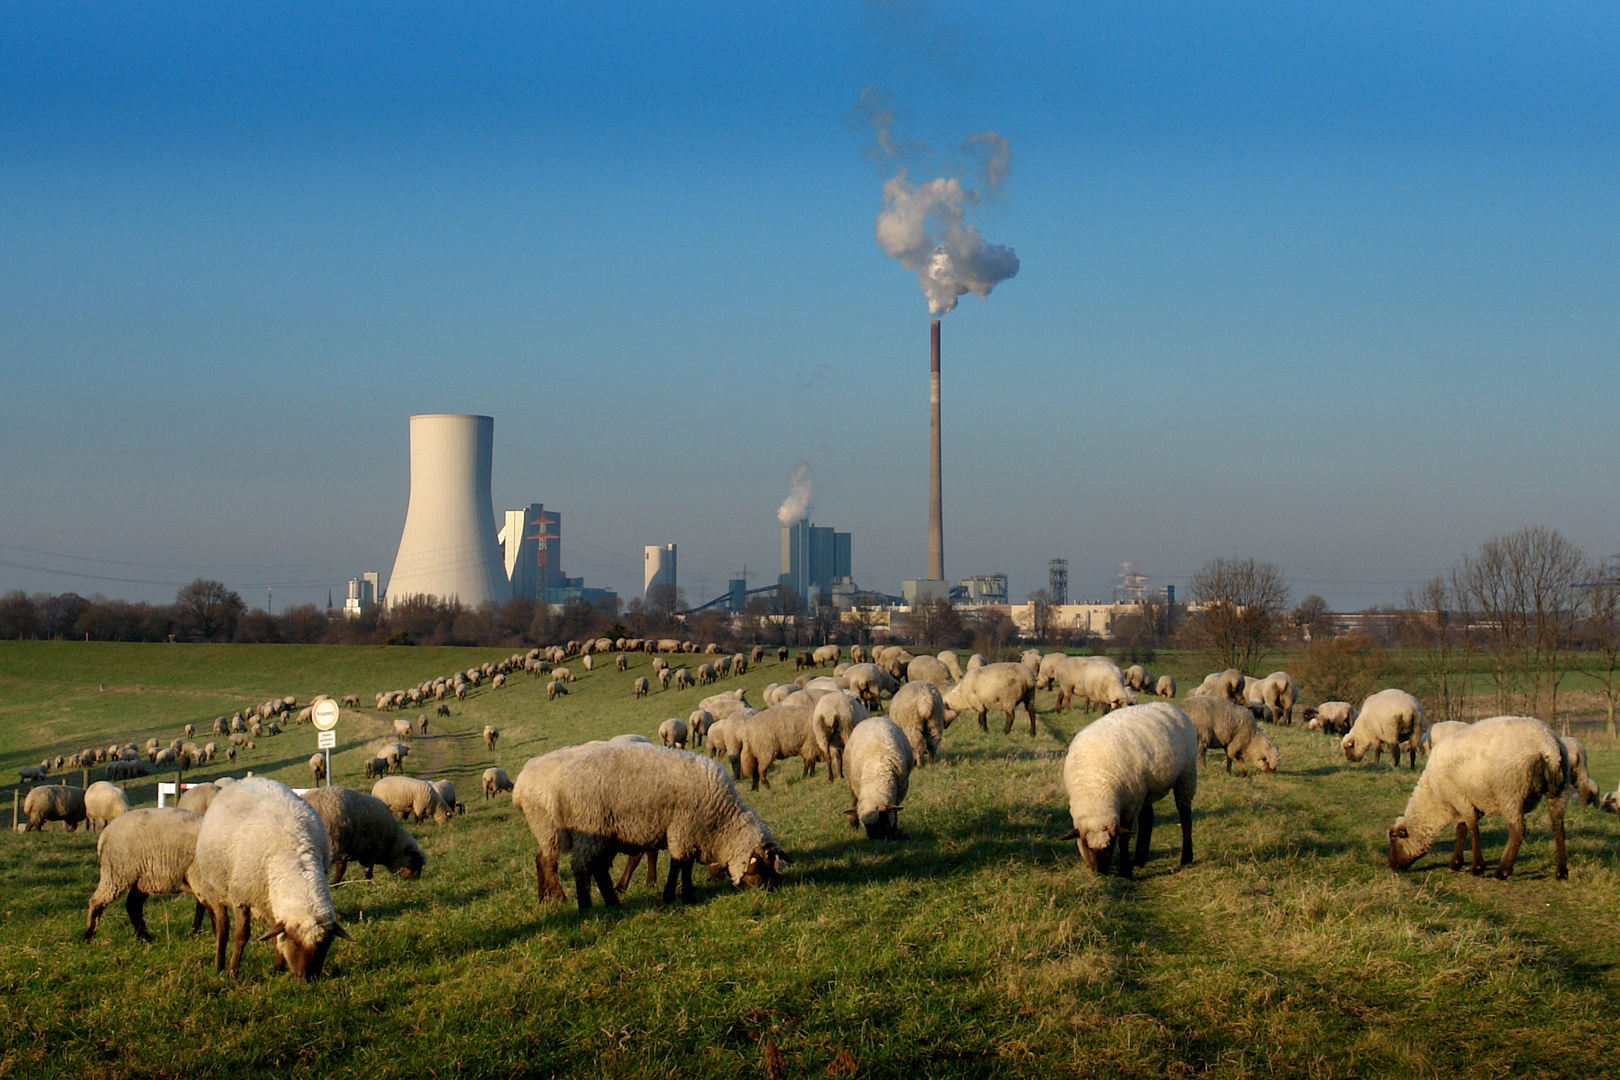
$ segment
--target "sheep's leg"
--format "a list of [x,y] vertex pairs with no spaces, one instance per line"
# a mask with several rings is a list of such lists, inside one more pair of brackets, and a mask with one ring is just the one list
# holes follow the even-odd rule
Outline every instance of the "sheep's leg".
[[191,935],[196,935],[200,930],[203,917],[208,908],[200,901],[196,901],[191,931]]
[[237,923],[232,941],[233,948],[230,962],[227,970],[229,974],[234,975],[238,974],[242,955],[247,944],[250,933],[251,909],[246,907],[237,907]]
[[674,903],[678,878],[680,883],[680,899],[683,904],[695,903],[696,897],[691,878],[692,866],[692,859],[679,860],[671,857],[663,899],[665,904]]
[[557,854],[553,852],[549,854],[542,849],[536,853],[537,883],[537,897],[539,902],[544,903],[550,897],[560,898],[565,894],[560,878]]
[[589,910],[592,906],[591,895],[590,877],[589,872],[575,871],[576,896],[578,908],[582,912]]
[[1466,822],[1457,822],[1454,852],[1449,868],[1453,871],[1461,869],[1468,830]]
[[334,873],[331,884],[335,884],[339,883],[344,879],[348,862],[348,855],[340,855],[336,861],[334,868]]
[[988,710],[981,710],[978,714],[978,723],[982,732],[988,732],[987,721]]
[[830,784],[835,781],[835,771],[838,778],[843,777],[842,752],[840,747],[830,745],[828,749],[829,757],[827,779]]
[[1185,797],[1179,789],[1174,795],[1182,837],[1182,845],[1180,857],[1180,866],[1189,865],[1193,859],[1192,828],[1192,816],[1191,812],[1192,796],[1189,792]]
[[1114,839],[1110,846],[1110,855],[1117,847],[1118,861],[1117,872],[1120,877],[1128,879],[1133,876],[1133,870],[1130,847],[1130,838],[1121,836]]
[[1206,769],[1207,761],[1207,747],[1201,747],[1199,753],[1198,768],[1201,772]]
[[1149,847],[1154,821],[1154,816],[1151,803],[1145,803],[1138,820],[1138,827],[1134,865],[1138,867],[1144,866],[1149,856]]
[[226,942],[229,931],[229,908],[222,904],[217,906],[210,905],[210,911],[213,917],[216,940],[216,970],[224,970],[226,965]]
[[1059,685],[1056,704],[1056,711],[1061,714],[1066,710],[1067,700],[1067,695],[1063,687]]
[[1003,732],[1004,735],[1009,735],[1012,729],[1016,719],[1016,704],[1013,709],[1007,712]]
[[1564,827],[1564,800],[1560,798],[1549,798],[1548,802],[1550,823],[1553,831],[1555,846],[1556,876],[1559,880],[1566,880],[1568,875]]
[[[619,906],[620,901],[613,884],[610,871],[612,855],[610,851],[606,856],[593,859],[589,865],[590,875],[595,881],[607,906]],[[589,883],[585,884],[587,900],[589,895]]]
[[[617,891],[627,892],[633,872],[642,860],[643,856],[641,852],[630,852],[627,857],[627,862],[622,874],[616,884]],[[649,880],[649,884],[655,883]]]
[[1523,840],[1525,832],[1523,813],[1521,811],[1509,820],[1509,836],[1503,858],[1494,876],[1500,881],[1511,875],[1518,850]]
[[144,902],[148,895],[137,887],[131,886],[126,901],[126,910],[137,937],[143,941],[151,941],[152,937],[144,920]]
[[[1382,740],[1375,740],[1373,745],[1375,756],[1375,765],[1381,761],[1382,747]],[[1398,765],[1398,751],[1396,764]]]

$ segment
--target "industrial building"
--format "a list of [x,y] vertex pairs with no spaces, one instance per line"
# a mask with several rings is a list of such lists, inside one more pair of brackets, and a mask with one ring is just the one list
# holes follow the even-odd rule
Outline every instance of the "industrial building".
[[349,579],[346,598],[341,613],[347,618],[358,618],[366,608],[377,605],[381,601],[380,574],[376,571],[366,571],[360,577]]
[[816,527],[805,518],[782,528],[782,571],[778,581],[780,585],[788,587],[809,607],[823,601],[830,603],[834,584],[851,578],[851,534],[826,527]]
[[653,589],[658,586],[668,586],[667,596],[672,602],[676,595],[677,581],[677,551],[675,543],[671,542],[664,545],[649,545],[644,547],[644,602],[653,603]]
[[560,512],[545,510],[543,503],[533,503],[523,509],[505,511],[505,524],[498,535],[504,554],[504,561],[513,595],[545,599],[548,590],[564,588],[564,580],[561,562],[562,544]]

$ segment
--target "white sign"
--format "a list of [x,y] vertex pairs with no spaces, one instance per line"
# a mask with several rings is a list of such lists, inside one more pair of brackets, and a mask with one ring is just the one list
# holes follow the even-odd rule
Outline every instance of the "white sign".
[[312,705],[312,711],[311,715],[314,726],[321,732],[330,732],[336,725],[339,715],[338,704],[328,696],[320,696]]
[[335,731],[327,730],[318,733],[317,749],[335,749],[336,741]]

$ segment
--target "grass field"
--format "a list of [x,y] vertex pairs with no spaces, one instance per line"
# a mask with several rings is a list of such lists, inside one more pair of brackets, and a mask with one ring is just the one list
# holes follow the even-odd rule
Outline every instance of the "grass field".
[[[772,791],[743,792],[795,861],[778,892],[738,891],[699,872],[697,905],[665,907],[639,875],[622,908],[581,917],[572,903],[536,904],[532,838],[506,796],[485,803],[477,779],[490,763],[516,773],[531,755],[687,715],[707,688],[632,699],[628,685],[651,661],[636,655],[629,673],[581,671],[569,697],[547,703],[542,683],[520,675],[504,690],[479,689],[412,745],[412,773],[454,779],[469,812],[447,825],[413,825],[430,860],[420,881],[350,876],[333,898],[356,943],[336,943],[324,979],[307,986],[271,972],[269,946],[251,945],[235,980],[212,970],[212,937],[189,938],[190,899],[156,898],[146,908],[155,943],[137,942],[119,905],[109,910],[94,944],[81,941],[85,903],[96,881],[95,835],[49,830],[0,842],[0,1077],[238,1076],[270,1071],[295,1076],[1032,1076],[1589,1077],[1610,1075],[1619,1043],[1611,1004],[1620,988],[1620,820],[1588,808],[1569,811],[1569,881],[1554,880],[1545,809],[1536,810],[1513,878],[1505,883],[1447,871],[1448,847],[1397,876],[1385,866],[1385,829],[1405,805],[1415,774],[1343,759],[1335,740],[1298,729],[1269,729],[1284,754],[1279,774],[1236,778],[1212,761],[1194,805],[1195,862],[1178,872],[1173,808],[1162,803],[1152,862],[1131,881],[1091,876],[1071,841],[1060,773],[1067,742],[1088,718],[1039,695],[1040,734],[980,732],[968,717],[947,731],[940,764],[916,771],[901,819],[910,839],[874,844],[845,825],[848,789],[778,762]],[[469,649],[0,643],[0,772],[89,746],[179,736],[182,727],[277,695],[374,694],[501,656]],[[263,740],[234,767],[304,786],[315,733],[307,725]],[[393,719],[366,709],[340,720],[335,781],[365,790],[360,767]],[[1614,788],[1620,753],[1612,738],[1583,729],[1599,786]],[[785,676],[773,658],[732,685],[758,689]],[[1499,859],[1506,829],[1486,819],[1486,859]],[[128,785],[134,805],[155,806],[155,778]],[[504,732],[493,754],[477,736],[487,722]],[[1185,688],[1203,673],[1168,665]]]

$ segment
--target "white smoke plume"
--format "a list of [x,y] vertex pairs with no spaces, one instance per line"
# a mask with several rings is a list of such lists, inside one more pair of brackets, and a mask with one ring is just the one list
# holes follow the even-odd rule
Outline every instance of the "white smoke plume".
[[[1012,248],[987,242],[967,217],[981,201],[997,197],[1010,172],[1010,148],[1006,139],[993,131],[970,136],[963,152],[977,162],[979,188],[965,187],[957,176],[941,177],[913,185],[903,164],[884,185],[884,207],[876,221],[876,239],[885,252],[917,275],[933,315],[953,311],[959,298],[970,291],[986,299],[996,285],[1018,273],[1019,261]],[[894,137],[895,112],[882,94],[869,86],[855,109],[872,127],[878,144],[868,154],[884,160],[909,156],[922,145],[902,143]]]
[[795,466],[790,479],[790,492],[777,511],[777,516],[781,524],[790,525],[798,521],[808,518],[813,503],[813,484],[811,468],[807,461],[801,459]]

